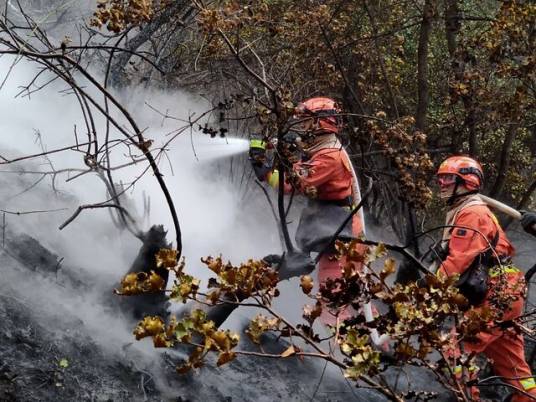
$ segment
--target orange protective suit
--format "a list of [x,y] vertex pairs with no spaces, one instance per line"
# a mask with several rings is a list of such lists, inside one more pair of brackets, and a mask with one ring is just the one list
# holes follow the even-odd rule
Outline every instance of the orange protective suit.
[[[307,195],[314,191],[316,192],[315,199],[326,201],[340,201],[352,196],[352,187],[353,177],[350,162],[345,152],[340,148],[323,148],[311,155],[309,159],[302,162],[298,162],[293,165],[293,170],[296,174],[298,178],[298,187],[296,188],[299,192]],[[363,230],[363,223],[359,215],[355,213],[352,223],[352,230],[355,235],[360,235]],[[278,174],[276,171],[268,172],[267,182],[273,187],[277,187],[278,183]],[[289,183],[285,183],[285,192],[288,193],[293,189]]]
[[[478,255],[486,250],[498,231],[499,237],[495,250],[499,257],[504,258],[513,256],[514,250],[494,215],[484,203],[474,203],[458,210],[453,218],[453,225],[467,228],[454,227],[450,230],[449,249],[448,255],[438,271],[439,275],[446,275],[461,274],[467,269]],[[536,385],[524,356],[524,339],[511,328],[506,330],[490,325],[491,330],[478,334],[476,342],[464,342],[463,346],[466,353],[483,352],[491,361],[495,374],[504,377],[507,382],[520,389],[536,397]],[[519,270],[509,267],[502,274],[492,269],[490,273],[490,286],[485,300],[481,306],[490,306],[489,301],[495,292],[499,291],[505,294],[513,296],[514,301],[503,313],[502,320],[510,320],[520,316],[523,310],[525,285],[523,275]],[[511,401],[528,401],[532,399],[520,393],[516,393]],[[498,287],[499,275],[503,275],[506,280],[505,286]],[[478,389],[473,390],[473,398],[478,401]],[[460,351],[446,351],[451,357]]]
[[[294,164],[293,169],[297,176],[298,180],[296,191],[309,196],[313,193],[315,199],[326,201],[341,201],[352,197],[353,174],[348,157],[345,151],[340,146],[336,148],[323,148],[311,154],[308,160]],[[341,276],[341,265],[346,261],[335,259],[333,255],[325,254],[320,257],[318,265],[318,282],[323,283],[328,278],[337,278]],[[353,217],[352,224],[352,235],[359,236],[363,231],[363,223],[360,215],[356,213]],[[324,310],[320,320],[325,324],[335,324],[334,314]],[[278,175],[271,171],[268,175],[268,182],[275,188],[278,183]],[[349,314],[347,311],[339,312],[339,320],[348,318]],[[290,192],[292,188],[289,183],[285,183],[285,192]],[[364,254],[366,246],[358,245]]]

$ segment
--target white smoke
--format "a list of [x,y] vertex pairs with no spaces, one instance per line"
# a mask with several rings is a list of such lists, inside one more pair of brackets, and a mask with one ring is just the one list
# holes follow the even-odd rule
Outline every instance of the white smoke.
[[[166,146],[166,156],[159,159],[159,165],[175,203],[182,231],[183,251],[189,272],[203,279],[209,278],[209,272],[200,261],[200,257],[219,254],[237,264],[247,259],[281,251],[275,223],[264,196],[253,182],[242,179],[242,186],[237,184],[241,176],[249,177],[250,171],[243,164],[248,142],[243,140],[211,138],[198,132],[195,127],[184,132]],[[136,255],[140,242],[127,232],[121,232],[112,225],[108,209],[86,209],[62,231],[57,228],[74,213],[78,206],[103,201],[107,198],[103,182],[92,172],[73,179],[79,172],[87,169],[83,161],[84,152],[69,150],[10,164],[0,164],[0,209],[14,212],[21,212],[50,210],[54,212],[15,216],[7,215],[8,229],[30,234],[64,259],[64,267],[77,267],[103,287],[111,288],[126,271]],[[87,141],[85,125],[79,106],[74,95],[65,93],[66,85],[58,81],[28,96],[26,91],[15,97],[37,72],[35,66],[23,60],[13,67],[0,93],[0,155],[6,160],[58,149]],[[185,124],[173,119],[164,119],[156,110],[186,120],[206,112],[211,106],[197,97],[178,91],[164,93],[140,90],[126,90],[116,95],[134,117],[155,150],[167,143],[177,128]],[[143,223],[145,231],[152,224],[162,224],[169,230],[168,239],[175,240],[171,217],[162,193],[151,171],[147,171],[126,194],[140,213],[143,209],[143,194],[151,196],[150,220]],[[77,295],[78,303],[71,304],[81,308],[80,314],[88,320],[95,319],[94,327],[100,327],[102,305],[95,304],[91,295]],[[147,163],[114,172],[114,180],[128,185],[147,169]],[[113,149],[112,166],[128,162],[128,148]],[[105,120],[95,111],[97,130],[102,134],[105,129]],[[1,58],[0,71],[9,71],[14,59]],[[42,172],[75,168],[72,172],[44,176]],[[235,165],[233,176],[228,170],[229,158],[234,155]],[[62,297],[43,288],[48,298]],[[120,138],[119,132],[112,129],[111,139]],[[113,115],[124,125],[125,121],[114,111]],[[50,78],[43,74],[42,81]]]
[[[240,193],[236,193],[228,176],[214,173],[214,159],[247,152],[247,142],[231,139],[210,138],[194,130],[185,131],[166,147],[166,156],[159,159],[159,165],[175,202],[183,232],[184,254],[196,258],[207,253],[225,253],[230,234],[237,240],[231,245],[231,258],[242,258],[263,253],[273,243],[272,228],[263,230],[267,225],[260,222],[255,226],[241,227],[235,224],[249,211],[239,209]],[[32,66],[22,61],[13,70],[1,93],[2,116],[10,116],[0,120],[2,156],[8,159],[23,155],[37,154],[43,151],[41,144],[48,151],[87,141],[84,124],[75,96],[58,93],[66,87],[61,84],[53,85],[28,97],[14,97],[36,72]],[[181,92],[161,93],[142,91],[126,91],[119,95],[143,130],[146,138],[153,140],[153,150],[167,143],[174,129],[185,124],[171,119],[163,120],[154,108],[186,120],[191,113],[202,114],[210,106],[190,95]],[[155,178],[150,170],[127,193],[135,202],[139,210],[143,209],[142,196],[143,191],[151,197],[151,223],[163,223],[170,232],[171,240],[175,237],[169,211]],[[103,201],[106,197],[104,185],[93,173],[87,174],[66,183],[66,179],[75,175],[76,171],[68,174],[58,175],[55,182],[57,189],[75,195],[80,205]],[[51,171],[53,166],[55,170],[70,169],[86,170],[82,152],[66,151],[31,160],[35,167],[29,169],[28,162],[3,166],[18,171]],[[32,199],[32,190],[13,198],[3,198],[3,208],[14,210],[46,209],[42,198]],[[114,173],[115,182],[130,183],[147,168],[147,162]],[[62,232],[71,236],[80,234],[79,226],[86,216],[107,216],[107,211],[87,210]],[[112,152],[112,164],[118,165],[129,161],[125,148]],[[73,211],[71,204],[69,211],[47,215],[47,220],[54,220],[58,227]],[[96,113],[97,130],[104,133],[104,120]],[[30,181],[39,179],[41,174],[24,175]],[[9,65],[9,60],[2,60],[0,66],[5,72]],[[42,180],[43,185],[51,186],[51,176]],[[116,129],[111,138],[120,138]],[[242,231],[242,236],[235,236],[235,230]],[[99,233],[98,225],[89,225]],[[257,231],[257,236],[251,236],[251,230]],[[75,126],[78,134],[75,141]]]
[[[105,201],[107,196],[103,182],[93,173],[79,174],[87,169],[83,159],[86,146],[12,163],[5,161],[88,142],[86,126],[77,100],[66,84],[57,80],[35,93],[24,90],[39,71],[36,64],[3,56],[0,60],[0,84],[6,79],[0,90],[0,208],[11,212],[50,211],[32,214],[6,215],[8,233],[27,233],[63,258],[63,270],[75,271],[75,276],[88,279],[89,290],[84,292],[58,286],[54,279],[26,271],[18,263],[1,258],[4,272],[0,277],[0,293],[15,297],[32,306],[37,317],[48,327],[51,319],[67,322],[76,316],[82,321],[86,335],[109,353],[120,353],[124,345],[133,342],[136,349],[146,357],[145,362],[149,366],[155,353],[149,341],[135,342],[130,325],[106,306],[110,301],[102,296],[114,287],[133,261],[141,243],[126,231],[120,232],[112,223],[109,209],[86,209],[62,231],[58,229],[80,206]],[[204,113],[212,106],[200,97],[180,91],[158,91],[130,88],[114,94],[134,117],[155,151],[164,146],[166,151],[158,162],[175,204],[182,231],[183,253],[190,273],[204,280],[211,276],[199,257],[221,255],[235,263],[282,251],[276,224],[264,195],[254,183],[246,160],[247,140],[212,138],[199,132],[196,125],[167,143],[185,122]],[[139,217],[144,209],[144,194],[151,199],[150,218],[141,222],[144,230],[155,224],[163,224],[168,231],[168,240],[175,242],[175,234],[168,206],[150,169],[138,180],[141,173],[147,170],[147,163],[143,163],[113,172],[114,181],[127,185],[136,182],[126,193],[134,215]],[[305,298],[295,283],[287,282],[280,285],[282,294],[275,306],[276,310],[287,312],[291,318],[299,318]],[[112,166],[117,166],[129,161],[129,148],[117,145],[111,153]],[[255,313],[249,309],[235,312],[225,326],[237,328],[237,321]],[[102,143],[107,121],[93,108],[96,128]],[[93,89],[90,83],[81,79],[82,86],[102,105],[102,95]],[[45,73],[28,89],[32,91],[53,77]],[[112,106],[112,114],[124,128],[129,124]],[[111,140],[123,138],[117,129],[111,128]],[[58,41],[67,33],[58,28],[55,37]],[[231,136],[246,137],[248,133],[231,131]],[[181,119],[163,118],[162,113]]]

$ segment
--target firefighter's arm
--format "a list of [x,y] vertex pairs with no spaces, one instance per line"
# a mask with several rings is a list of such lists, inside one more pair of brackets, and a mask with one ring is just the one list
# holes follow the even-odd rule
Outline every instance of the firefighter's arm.
[[256,176],[259,181],[263,181],[267,180],[268,175],[272,168],[266,156],[266,142],[263,140],[255,137],[250,140],[249,155],[249,160]]
[[[266,181],[271,186],[278,189],[279,181],[279,170],[272,168],[272,162],[266,157],[266,143],[265,141],[254,137],[250,140],[249,159],[257,179],[262,182]],[[284,193],[289,193],[292,189],[285,179]]]
[[294,166],[294,171],[296,175],[300,192],[306,193],[321,186],[333,178],[332,177],[335,168],[334,159],[327,155],[323,154],[324,155],[319,155],[310,161],[299,163]]
[[[293,167],[292,178],[286,178],[285,183],[285,193],[292,191],[292,185],[288,182],[290,181],[294,184],[295,188],[300,192],[305,194],[311,196],[318,187],[330,180],[334,169],[333,159],[325,155],[319,155],[308,161],[296,163]],[[267,180],[272,187],[277,188],[279,181],[279,173],[276,169],[268,173]]]
[[438,275],[445,275],[450,276],[456,274],[461,275],[471,264],[476,257],[488,248],[489,244],[487,240],[490,236],[482,217],[476,213],[469,210],[461,212],[455,222],[455,226],[460,226],[452,229],[449,245],[449,250],[447,258],[445,259],[438,270]]

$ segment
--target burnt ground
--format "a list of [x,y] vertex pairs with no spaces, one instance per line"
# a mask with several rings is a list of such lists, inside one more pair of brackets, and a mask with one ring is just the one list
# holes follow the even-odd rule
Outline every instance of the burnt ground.
[[[111,292],[122,272],[127,272],[139,246],[137,240],[116,241],[117,229],[92,215],[80,216],[80,225],[58,235],[56,218],[50,215],[9,219],[6,233],[0,235],[0,401],[227,401],[252,401],[256,402],[287,401],[385,401],[384,397],[373,390],[355,387],[346,381],[339,370],[318,360],[290,358],[283,360],[242,357],[219,369],[212,363],[195,372],[179,377],[174,366],[185,355],[179,350],[155,350],[149,340],[136,341],[132,334],[133,324],[117,306],[123,302]],[[448,400],[431,375],[421,370],[409,369],[404,371],[393,370],[385,378],[403,390],[409,382],[414,388],[438,391],[443,396],[438,400]],[[42,209],[54,209],[67,204],[72,207],[72,200],[49,196],[44,192],[34,199]],[[0,196],[7,197],[16,192],[3,175],[0,179]],[[297,289],[287,284],[280,287],[287,297],[286,302],[300,307],[289,293]],[[287,345],[273,341],[266,347],[276,353],[285,350]],[[27,204],[19,200],[16,208],[31,210],[34,205]],[[244,343],[240,348],[247,349],[253,346]],[[240,331],[240,324],[232,328]]]
[[[219,369],[212,363],[195,372],[180,376],[175,372],[175,363],[185,356],[180,350],[155,350],[148,341],[136,342],[131,334],[132,324],[125,321],[114,304],[115,297],[102,297],[103,293],[109,294],[111,290],[93,289],[96,285],[88,276],[75,268],[61,265],[61,258],[27,235],[9,235],[0,255],[0,401],[241,401],[382,401],[387,399],[373,390],[355,387],[345,380],[338,369],[318,361],[293,358],[278,360],[249,357],[242,357]],[[412,367],[390,368],[383,374],[385,378],[400,389],[410,388],[436,392],[436,400],[446,401],[452,398],[434,381],[432,374],[425,370]],[[497,393],[495,388],[485,388],[485,393],[494,400],[500,400],[507,393],[503,390]],[[266,349],[275,352],[285,350],[285,344],[271,340]],[[245,343],[241,348],[246,349],[252,346]]]
[[[50,329],[36,323],[36,319],[23,302],[8,295],[2,295],[0,306],[0,335],[2,339],[0,350],[0,401],[69,401],[80,400],[103,401],[136,400],[144,393],[139,390],[143,382],[148,401],[161,400],[154,393],[154,384],[143,378],[144,374],[137,370],[127,363],[119,360],[111,360],[92,342],[86,338],[82,321],[73,320],[69,328],[61,328],[65,334],[58,336],[57,327],[52,335]],[[66,359],[67,367],[61,365],[62,359]]]
[[[98,305],[90,296],[81,296],[90,293],[87,276],[80,280],[64,265],[58,274],[58,257],[29,236],[19,235],[10,237],[0,255],[2,274],[0,281],[0,395],[0,401],[266,401],[282,400],[295,401],[341,401],[345,400],[378,401],[385,400],[374,391],[354,388],[345,381],[338,370],[328,368],[323,376],[324,363],[290,358],[284,361],[258,358],[241,358],[219,369],[210,364],[195,373],[179,376],[175,370],[175,364],[184,354],[177,350],[162,351],[153,349],[148,341],[136,342],[130,332],[131,324],[125,324],[115,306]],[[272,343],[272,350],[284,350],[285,344]],[[126,328],[114,330],[114,326]],[[68,276],[60,272],[71,272]]]

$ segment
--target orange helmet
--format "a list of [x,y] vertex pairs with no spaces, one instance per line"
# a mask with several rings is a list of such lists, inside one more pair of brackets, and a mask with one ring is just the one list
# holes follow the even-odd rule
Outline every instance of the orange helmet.
[[318,133],[338,133],[341,125],[339,116],[340,110],[336,103],[333,99],[325,97],[316,97],[305,100],[297,105],[296,109],[296,117],[313,117],[317,119],[319,128]]
[[438,170],[436,175],[449,174],[455,175],[461,179],[466,187],[472,190],[479,190],[484,182],[484,176],[482,167],[478,161],[466,156],[452,156],[443,161]]

